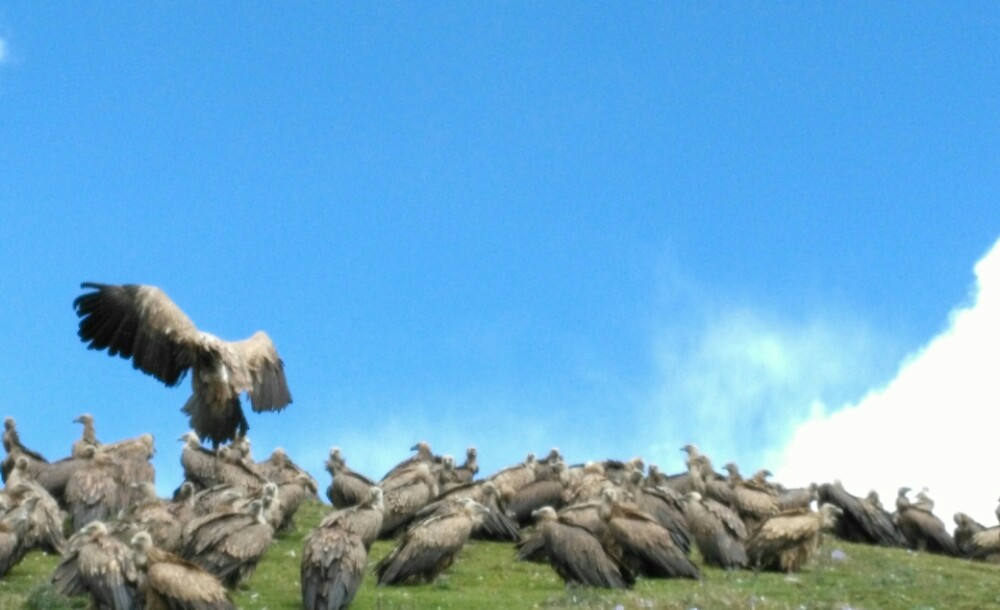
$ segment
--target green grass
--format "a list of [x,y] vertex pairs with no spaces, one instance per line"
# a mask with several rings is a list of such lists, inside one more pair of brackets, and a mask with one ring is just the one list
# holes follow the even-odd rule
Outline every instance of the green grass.
[[[631,591],[607,591],[578,588],[567,589],[547,565],[515,562],[513,545],[471,541],[448,571],[433,584],[407,587],[377,587],[370,570],[355,601],[355,608],[402,609],[531,608],[548,609],[570,608],[681,609],[869,609],[943,609],[1000,607],[1000,566],[845,543],[828,537],[818,555],[804,571],[791,577],[780,574],[729,573],[705,567],[703,582],[672,580],[641,580]],[[250,610],[275,610],[300,608],[299,563],[303,538],[330,508],[314,502],[300,509],[296,530],[280,536],[258,567],[252,580],[233,594],[238,607]],[[46,585],[59,558],[34,552],[0,581],[0,610],[28,608],[85,608],[86,600],[58,598]],[[391,550],[392,542],[377,542],[370,553],[370,567]],[[843,553],[843,559],[833,559],[835,549]]]

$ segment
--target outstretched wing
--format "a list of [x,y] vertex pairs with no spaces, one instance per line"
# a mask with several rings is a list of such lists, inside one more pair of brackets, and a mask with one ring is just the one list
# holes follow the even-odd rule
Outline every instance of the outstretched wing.
[[80,287],[95,290],[81,295],[74,300],[73,305],[80,319],[78,334],[90,349],[107,350],[108,354],[132,360],[133,367],[153,376],[169,386],[177,385],[194,362],[191,346],[199,334],[193,323],[170,299],[162,290],[153,286],[129,284],[123,285],[111,285],[85,282]]
[[229,344],[233,350],[239,353],[246,363],[250,374],[251,387],[246,388],[250,396],[252,407],[255,412],[281,410],[292,402],[284,372],[283,364],[270,337],[262,331],[258,331],[248,339]]

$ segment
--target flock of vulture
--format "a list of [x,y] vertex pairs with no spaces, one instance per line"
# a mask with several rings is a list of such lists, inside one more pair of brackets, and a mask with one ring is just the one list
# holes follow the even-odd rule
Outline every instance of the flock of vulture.
[[[373,567],[379,585],[427,584],[447,568],[471,537],[510,542],[519,560],[548,563],[568,585],[629,588],[637,578],[702,578],[698,561],[728,570],[798,571],[814,555],[824,530],[851,541],[1000,562],[1000,527],[986,527],[959,513],[953,536],[933,513],[933,503],[923,490],[910,502],[907,488],[900,489],[894,514],[886,511],[873,493],[863,499],[849,494],[838,482],[790,490],[771,481],[765,469],[745,479],[733,463],[721,475],[695,446],[687,445],[687,471],[668,476],[639,459],[568,465],[555,448],[542,460],[529,455],[525,461],[478,480],[477,452],[471,446],[462,465],[418,442],[413,454],[376,482],[350,469],[338,448],[331,450],[326,466],[333,479],[326,494],[334,508],[306,538],[301,559],[301,594],[305,609],[335,610],[350,605],[368,569],[368,553],[375,539],[396,539],[395,547]],[[34,548],[61,555],[51,583],[67,596],[89,595],[96,609],[167,608],[209,610],[234,608],[228,591],[249,579],[277,532],[290,530],[297,507],[318,494],[317,482],[278,448],[264,461],[253,461],[240,399],[245,392],[255,412],[280,410],[292,403],[283,363],[269,337],[260,330],[244,341],[228,342],[202,331],[160,290],[153,286],[84,283],[85,292],[72,303],[79,318],[79,337],[91,348],[131,360],[133,367],[172,387],[191,373],[192,393],[183,407],[192,430],[181,437],[184,480],[170,500],[156,497],[152,435],[101,444],[89,414],[76,419],[83,431],[66,458],[50,462],[21,443],[13,418],[5,419],[0,507],[0,578]]]
[[[334,508],[306,537],[301,557],[301,589],[303,608],[330,610],[349,606],[369,568],[368,552],[376,539],[395,539],[395,547],[373,566],[379,586],[429,583],[449,567],[470,538],[509,542],[517,560],[548,563],[567,584],[626,589],[639,577],[701,579],[701,564],[732,570],[798,571],[813,557],[824,531],[850,541],[994,561],[1000,560],[1000,527],[986,528],[959,512],[953,536],[933,513],[933,502],[923,490],[910,502],[907,488],[901,488],[894,513],[886,511],[873,494],[863,498],[850,495],[838,482],[789,490],[771,481],[765,469],[745,479],[734,464],[725,464],[723,475],[692,445],[685,446],[687,470],[669,477],[639,458],[568,465],[555,448],[543,460],[533,457],[479,479],[476,448],[470,447],[462,464],[421,442],[411,448],[416,452],[375,482],[349,468],[339,448],[331,449],[326,467],[332,478],[325,494]],[[180,437],[184,480],[169,500],[157,497],[153,485],[153,440],[150,434],[107,444],[99,442],[91,415],[81,415],[82,432],[66,458],[50,462],[21,443],[13,418],[4,420],[2,473],[6,485],[0,493],[0,578],[34,548],[62,556],[51,578],[56,591],[68,596],[89,595],[96,608],[234,608],[228,591],[249,579],[277,533],[290,530],[299,505],[318,496],[317,482],[278,448],[264,461],[253,461],[249,440],[242,435],[212,451],[203,447],[194,431]]]

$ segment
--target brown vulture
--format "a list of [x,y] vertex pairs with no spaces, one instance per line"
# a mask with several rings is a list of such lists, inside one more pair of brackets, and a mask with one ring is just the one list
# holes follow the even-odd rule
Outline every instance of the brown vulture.
[[819,502],[833,504],[842,509],[843,513],[838,520],[833,532],[837,537],[849,541],[891,547],[901,547],[906,545],[906,540],[899,531],[890,514],[869,499],[855,496],[846,491],[840,481],[836,480],[831,484],[824,484],[819,487]]
[[616,500],[614,491],[605,490],[599,514],[607,526],[607,533],[603,541],[605,548],[618,557],[633,573],[652,577],[701,579],[700,571],[673,542],[670,531],[653,517],[633,504]]
[[21,442],[16,429],[16,423],[13,417],[6,417],[4,421],[4,431],[2,435],[2,443],[7,454],[0,466],[0,473],[4,482],[6,482],[17,458],[22,455],[29,458],[29,471],[36,475],[48,462],[42,455],[24,446]]
[[92,521],[68,540],[68,550],[56,568],[52,580],[55,591],[70,596],[89,595],[94,608],[106,608],[116,610],[130,610],[141,607],[135,586],[136,574],[132,555],[127,545],[110,534],[106,525],[101,521]]
[[910,503],[907,494],[911,489],[904,487],[899,489],[896,504],[895,522],[900,531],[906,539],[910,548],[948,556],[958,556],[962,554],[954,539],[947,531],[943,522],[930,511]]
[[683,508],[689,529],[706,564],[725,569],[745,568],[748,563],[744,542],[747,536],[745,525],[736,513],[727,507],[711,499],[703,498],[698,492],[692,491],[684,495]]
[[247,392],[254,412],[281,410],[292,402],[284,372],[284,365],[268,335],[261,331],[242,341],[229,342],[199,330],[181,309],[159,288],[146,285],[112,285],[85,282],[80,286],[91,290],[74,299],[73,305],[80,319],[78,335],[91,349],[107,350],[108,355],[131,359],[133,367],[153,376],[168,386],[176,386],[191,370],[193,392],[182,410],[190,416],[191,426],[202,440],[210,440],[214,446],[247,432],[248,425],[240,404],[240,394]]
[[625,589],[635,583],[635,576],[617,559],[607,552],[599,540],[586,528],[572,524],[558,516],[553,507],[544,507],[535,511],[540,537],[543,544],[544,552],[554,570],[567,585],[577,584],[596,587]]
[[794,572],[801,570],[805,563],[811,558],[818,548],[822,531],[832,528],[842,510],[831,504],[823,504],[818,512],[804,511],[783,513],[769,517],[761,523],[751,536],[747,544],[747,552],[751,567],[757,570],[764,570]]
[[382,514],[382,489],[371,486],[366,502],[330,513],[309,535],[304,544],[300,572],[300,584],[303,605],[306,610],[338,610],[350,604],[362,582],[367,563],[368,551],[375,539],[381,526]]
[[343,508],[361,503],[367,497],[369,489],[377,484],[374,481],[350,469],[343,458],[339,448],[335,447],[330,449],[330,456],[325,467],[332,477],[331,483],[327,489],[327,498],[335,508]]
[[403,535],[395,548],[375,566],[379,586],[425,583],[431,582],[443,571],[453,563],[455,557],[470,537],[472,531],[488,509],[466,497],[450,512],[436,514],[410,527]]
[[224,587],[216,577],[201,568],[155,546],[147,532],[140,532],[131,539],[135,567],[142,577],[138,579],[140,592],[144,602],[142,607],[151,609],[232,610],[236,608]]

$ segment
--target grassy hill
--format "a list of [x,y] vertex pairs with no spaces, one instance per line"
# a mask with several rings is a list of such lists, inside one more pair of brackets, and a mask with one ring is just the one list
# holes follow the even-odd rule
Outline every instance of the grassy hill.
[[[816,559],[801,573],[794,575],[736,572],[705,568],[703,582],[672,580],[642,580],[630,591],[608,591],[565,587],[548,565],[515,562],[512,545],[471,541],[454,565],[434,584],[412,587],[377,587],[370,571],[353,607],[364,609],[570,608],[679,609],[699,608],[780,609],[940,609],[1000,607],[1000,566],[932,556],[927,554],[850,544],[828,537]],[[254,578],[233,596],[239,608],[263,610],[299,609],[299,562],[303,538],[330,507],[315,503],[304,506],[297,517],[297,529],[280,537],[259,566]],[[82,599],[67,600],[53,595],[47,583],[59,558],[34,552],[0,581],[0,610],[28,608],[86,608],[88,603]],[[377,542],[370,555],[370,566],[390,551],[392,542]]]

